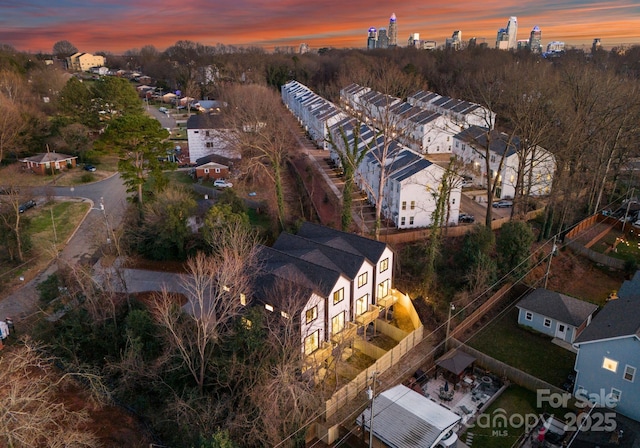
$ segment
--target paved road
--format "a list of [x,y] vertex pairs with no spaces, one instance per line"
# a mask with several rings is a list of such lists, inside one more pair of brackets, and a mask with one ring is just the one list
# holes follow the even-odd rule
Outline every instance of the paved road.
[[[108,223],[111,230],[121,224],[126,207],[126,192],[120,176],[117,174],[102,181],[91,184],[74,187],[46,187],[34,189],[34,194],[40,196],[68,197],[88,201],[92,204],[92,208],[60,254],[60,263],[75,264],[82,261],[89,260],[102,242],[100,235],[106,240]],[[19,331],[19,322],[33,313],[37,312],[38,296],[36,286],[57,270],[59,264],[52,262],[49,267],[23,286],[0,301],[0,320],[8,316],[13,318]],[[104,205],[104,210],[100,209],[101,200]]]

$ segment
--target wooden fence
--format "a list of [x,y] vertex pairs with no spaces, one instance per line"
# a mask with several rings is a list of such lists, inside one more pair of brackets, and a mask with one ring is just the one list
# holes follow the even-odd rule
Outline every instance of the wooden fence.
[[[578,241],[577,237],[583,232],[599,223],[603,223],[621,231],[623,223],[613,218],[604,216],[599,214],[590,216],[579,223],[566,234],[564,243],[575,252],[597,263],[619,270],[624,270],[625,265],[625,261],[620,259],[611,257],[602,253],[600,253],[590,249]],[[597,236],[604,234],[604,231]],[[630,226],[628,223],[626,227]]]
[[495,306],[508,299],[510,297],[507,293],[511,287],[511,283],[508,283],[503,286],[493,295],[476,309],[462,322],[453,329],[450,334],[452,338],[460,338],[465,332],[471,328],[488,312]]

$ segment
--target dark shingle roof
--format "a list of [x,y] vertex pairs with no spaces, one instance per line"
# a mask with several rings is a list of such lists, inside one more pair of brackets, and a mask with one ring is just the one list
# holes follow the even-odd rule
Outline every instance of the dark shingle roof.
[[225,129],[225,124],[223,118],[221,114],[197,114],[189,117],[187,121],[187,129]]
[[587,318],[597,310],[598,306],[591,303],[542,288],[538,288],[532,292],[520,301],[517,306],[520,308],[534,312],[573,326],[578,327],[587,320]]
[[618,299],[611,300],[604,307],[594,318],[590,325],[579,335],[575,342],[577,344],[601,340],[635,335],[640,338],[640,271],[635,274],[631,281],[625,281],[618,292]]
[[[492,131],[491,136],[490,151],[501,156],[506,152],[506,158],[516,153],[516,149],[520,147],[520,139],[516,136],[511,137],[510,142],[508,136],[497,131]],[[487,137],[486,135],[487,129],[477,126],[472,126],[456,134],[455,138],[483,147],[486,145]]]
[[387,246],[385,243],[377,241],[351,233],[344,232],[327,227],[308,222],[304,222],[297,234],[306,238],[352,254],[361,255],[365,257],[373,264],[377,263]]

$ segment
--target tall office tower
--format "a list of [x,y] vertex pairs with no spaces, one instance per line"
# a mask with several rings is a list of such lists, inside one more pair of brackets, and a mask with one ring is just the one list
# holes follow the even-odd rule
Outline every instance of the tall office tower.
[[388,37],[389,43],[387,44],[391,47],[392,46],[397,46],[397,21],[395,13],[392,13],[390,20],[388,31]]
[[389,39],[386,28],[380,28],[378,31],[377,44],[377,48],[384,48],[384,49],[388,48],[389,44]]
[[420,46],[420,40],[419,33],[411,33],[408,39],[408,46],[413,47],[419,48]]
[[508,49],[516,49],[517,39],[517,27],[518,29],[517,21],[517,17],[513,16],[509,19],[507,26],[508,40]]
[[459,30],[455,30],[452,34],[452,38],[447,38],[445,42],[445,47],[454,50],[460,50],[462,46],[462,32]]
[[530,34],[529,43],[529,47],[532,53],[541,53],[542,49],[541,40],[541,31],[538,26],[534,26]]
[[377,31],[375,27],[370,27],[368,31],[367,48],[369,50],[374,49],[376,48],[377,40]]
[[496,41],[496,48],[502,50],[508,50],[509,40],[509,36],[507,30],[508,29],[502,28],[498,30]]

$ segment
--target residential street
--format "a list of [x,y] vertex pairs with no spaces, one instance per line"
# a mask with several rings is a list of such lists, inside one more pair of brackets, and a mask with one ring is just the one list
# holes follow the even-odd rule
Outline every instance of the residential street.
[[[106,243],[107,231],[107,222],[111,229],[117,227],[122,221],[126,207],[126,190],[118,173],[100,182],[74,187],[44,187],[33,190],[36,196],[44,196],[51,195],[59,197],[69,197],[91,202],[92,206],[81,223],[60,254],[58,263],[76,264],[84,260],[89,260],[102,243],[101,234]],[[0,320],[8,316],[12,317],[19,332],[19,322],[33,313],[37,311],[38,293],[35,287],[58,269],[58,264],[54,261],[44,271],[20,288],[0,301]],[[101,200],[104,205],[104,210],[100,209]]]

